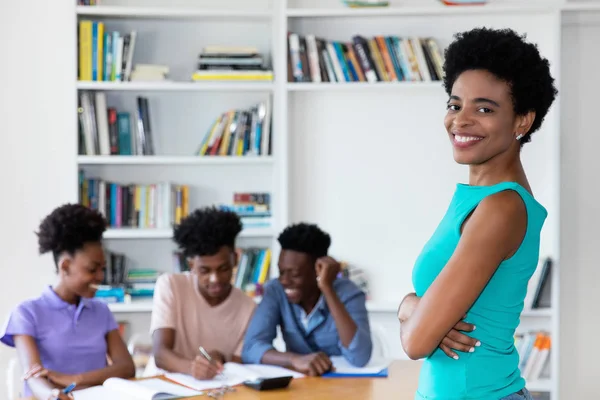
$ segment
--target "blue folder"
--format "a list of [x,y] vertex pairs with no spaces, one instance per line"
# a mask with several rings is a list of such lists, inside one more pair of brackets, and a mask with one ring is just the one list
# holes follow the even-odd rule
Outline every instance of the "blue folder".
[[388,368],[385,368],[380,371],[376,373],[345,373],[329,372],[322,375],[323,378],[358,378],[362,377],[377,378],[388,378]]

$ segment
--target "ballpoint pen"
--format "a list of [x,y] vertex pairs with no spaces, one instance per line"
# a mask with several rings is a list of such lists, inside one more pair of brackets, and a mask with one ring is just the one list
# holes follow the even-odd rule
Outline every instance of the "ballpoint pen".
[[[208,353],[202,346],[199,346],[199,351],[205,359],[206,359],[213,365],[215,365],[215,361],[213,359]],[[218,373],[222,378],[226,378],[225,377],[222,371]]]
[[76,385],[76,383],[74,382],[70,384],[70,385],[63,389],[62,393],[64,394],[68,394],[75,389]]

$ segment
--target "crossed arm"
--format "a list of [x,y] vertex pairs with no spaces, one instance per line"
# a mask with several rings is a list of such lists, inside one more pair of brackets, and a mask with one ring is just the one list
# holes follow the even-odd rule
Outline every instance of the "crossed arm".
[[514,254],[520,245],[525,235],[527,224],[527,215],[525,206],[519,194],[513,191],[503,191],[488,197],[482,201],[464,224],[460,240],[451,258],[423,296],[416,304],[412,303],[413,310],[403,312],[402,307],[409,304],[411,294],[403,300],[399,314],[401,318],[401,341],[404,350],[409,357],[414,360],[426,357],[438,347],[447,335],[464,316],[484,289],[501,262]]

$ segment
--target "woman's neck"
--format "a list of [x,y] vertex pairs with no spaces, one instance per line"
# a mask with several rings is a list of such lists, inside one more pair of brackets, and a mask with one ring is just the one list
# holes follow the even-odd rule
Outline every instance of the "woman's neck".
[[76,305],[80,302],[80,297],[75,294],[67,289],[65,286],[60,283],[59,283],[53,287],[54,292],[64,301],[70,304],[74,304]]
[[513,155],[505,154],[507,155],[500,155],[489,160],[482,164],[476,165],[471,165],[469,171],[469,184],[473,186],[488,186],[507,181],[514,181],[529,189],[525,172],[521,162],[519,154]]

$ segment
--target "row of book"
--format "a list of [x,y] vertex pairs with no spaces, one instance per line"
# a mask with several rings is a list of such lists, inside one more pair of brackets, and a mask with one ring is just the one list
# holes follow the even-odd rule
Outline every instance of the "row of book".
[[305,36],[295,33],[288,33],[288,82],[367,82],[412,81],[437,81],[443,78],[443,56],[436,41],[432,38],[385,36],[376,36],[368,39],[359,35],[354,36],[351,42],[329,41],[311,34]]
[[83,171],[80,171],[79,186],[79,203],[99,211],[105,216],[110,227],[117,228],[129,227],[142,228],[159,228],[166,229],[170,228],[175,224],[179,224],[183,218],[187,216],[189,211],[189,187],[185,185],[180,185],[164,182],[153,184],[125,184],[110,182],[97,178],[86,178]]
[[156,282],[160,274],[157,270],[149,268],[130,268],[130,262],[124,254],[106,250],[106,257],[107,263],[103,281],[101,286],[96,292],[95,297],[107,303],[121,303],[125,301],[126,296],[137,299],[152,298],[154,294],[154,290]]
[[134,54],[137,35],[136,31],[124,34],[117,31],[111,32],[105,31],[105,26],[103,22],[88,20],[80,20],[78,24],[78,80],[83,81],[132,81],[133,54]]
[[271,137],[271,128],[272,110],[270,98],[265,101],[253,106],[248,109],[230,110],[218,116],[206,133],[196,153],[200,156],[266,156],[272,154]]
[[273,81],[273,71],[267,65],[263,55],[261,55],[256,47],[250,46],[210,46],[204,48],[199,57],[197,68],[192,75],[192,81]]
[[524,379],[531,381],[537,380],[543,377],[549,376],[550,354],[552,341],[550,336],[547,332],[539,331],[532,331],[530,332],[515,335],[515,346],[520,357],[519,368]]
[[552,306],[552,285],[553,259],[548,257],[539,260],[538,266],[529,281],[528,284],[527,294],[524,301],[524,309],[526,310],[530,309],[551,308]]
[[[147,97],[137,96],[136,101],[136,116],[132,119],[129,112],[120,112],[114,107],[108,106],[105,92],[80,91],[79,96],[78,118],[79,124],[79,155],[155,155],[155,149],[150,119],[150,109]],[[135,129],[132,128],[132,122],[135,122]]]

